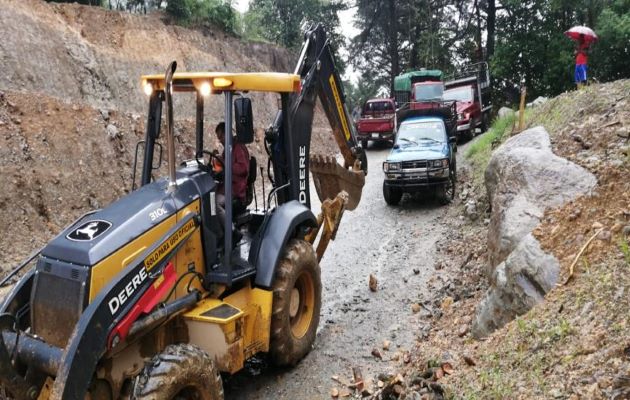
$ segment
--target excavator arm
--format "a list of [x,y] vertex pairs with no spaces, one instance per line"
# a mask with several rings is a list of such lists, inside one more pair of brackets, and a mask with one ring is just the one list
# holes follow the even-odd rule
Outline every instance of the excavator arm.
[[[285,188],[278,191],[278,202],[283,203],[293,200],[297,200],[310,208],[310,172],[313,176],[314,185],[321,201],[336,199],[342,192],[346,193],[343,203],[345,208],[352,210],[358,205],[367,172],[367,160],[363,149],[358,144],[354,125],[346,107],[342,82],[335,66],[334,57],[324,29],[319,24],[305,31],[305,41],[294,73],[300,75],[302,87],[300,93],[282,95],[282,109],[277,115],[272,127],[268,130],[266,138],[273,166],[273,181],[275,188]],[[334,156],[326,155],[310,155],[310,148],[314,113],[317,98],[319,98],[331,127],[333,135],[343,158],[343,165],[339,164]]]

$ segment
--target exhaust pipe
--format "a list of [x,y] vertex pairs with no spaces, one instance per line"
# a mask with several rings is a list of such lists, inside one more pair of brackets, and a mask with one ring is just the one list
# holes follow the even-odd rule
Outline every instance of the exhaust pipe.
[[176,177],[175,154],[174,134],[173,127],[173,109],[172,96],[173,90],[172,81],[177,65],[176,61],[174,61],[169,64],[165,74],[165,92],[166,114],[166,124],[167,146],[169,177],[168,191],[173,192],[176,188]]

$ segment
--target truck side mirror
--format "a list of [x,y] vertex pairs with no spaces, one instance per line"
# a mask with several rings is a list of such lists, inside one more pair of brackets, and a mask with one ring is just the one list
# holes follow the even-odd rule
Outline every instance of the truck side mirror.
[[237,139],[240,143],[247,144],[254,142],[253,116],[251,99],[243,97],[239,97],[234,100],[234,108],[235,126]]

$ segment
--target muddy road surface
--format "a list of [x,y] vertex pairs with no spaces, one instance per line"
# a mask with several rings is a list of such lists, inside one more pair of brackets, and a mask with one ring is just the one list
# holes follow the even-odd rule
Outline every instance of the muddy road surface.
[[[322,272],[322,306],[318,333],[313,350],[293,369],[280,369],[269,366],[262,359],[252,363],[243,371],[225,381],[226,399],[311,399],[330,398],[331,387],[342,387],[331,379],[334,374],[350,382],[353,367],[360,367],[366,379],[389,370],[403,362],[404,352],[425,335],[429,328],[421,311],[416,313],[412,312],[412,305],[426,288],[426,283],[434,268],[436,241],[447,233],[440,223],[447,209],[431,196],[421,198],[405,196],[399,206],[391,207],[385,203],[382,193],[383,174],[381,165],[390,151],[389,146],[372,146],[368,148],[369,171],[360,204],[354,211],[345,213],[335,241],[331,243],[320,264]],[[371,292],[368,286],[369,274],[374,274],[379,282],[377,292]],[[371,355],[373,348],[379,349],[383,359]],[[389,350],[382,349],[384,340],[390,341]]]

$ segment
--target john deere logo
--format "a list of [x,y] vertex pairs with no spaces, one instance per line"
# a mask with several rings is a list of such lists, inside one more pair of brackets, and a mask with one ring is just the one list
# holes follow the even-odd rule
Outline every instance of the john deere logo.
[[85,223],[78,228],[67,235],[67,238],[74,241],[91,241],[105,232],[113,225],[110,222],[102,220],[93,220]]

